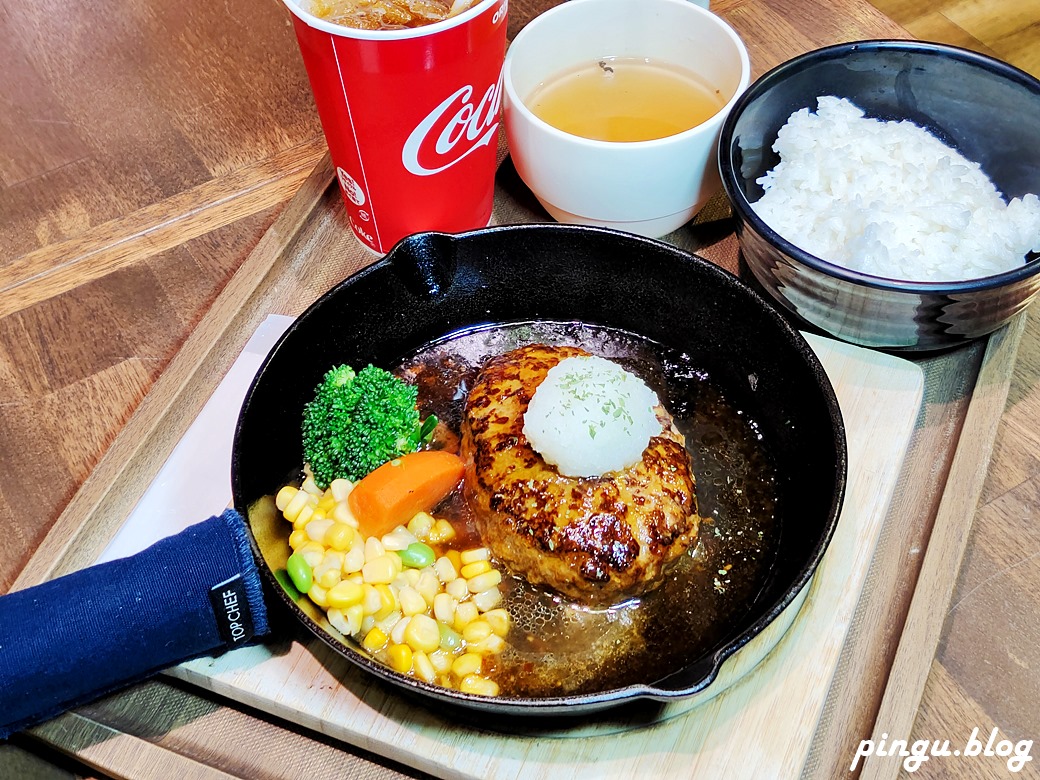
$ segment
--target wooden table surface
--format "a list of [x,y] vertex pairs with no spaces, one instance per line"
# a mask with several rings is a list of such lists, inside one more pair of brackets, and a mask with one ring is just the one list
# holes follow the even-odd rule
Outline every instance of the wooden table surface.
[[[0,593],[11,588],[99,460],[212,303],[326,152],[287,12],[276,0],[162,3],[152,0],[21,3],[0,0],[4,46],[0,48],[0,385],[0,523],[6,532],[0,551]],[[1040,503],[1040,322],[1027,320],[995,448],[938,647],[911,733],[891,737],[963,742],[975,727],[1017,741],[1040,736]],[[96,709],[95,727],[110,730],[108,752],[61,732],[81,716],[72,715],[0,745],[0,776],[60,775],[96,771],[68,764],[64,751],[110,775],[139,776],[173,751],[188,758],[179,771],[206,776],[210,765],[235,776],[278,777],[338,766],[358,752],[223,704],[166,681],[154,681],[110,698]],[[719,0],[713,5],[747,37],[771,42],[750,47],[755,74],[794,51],[856,38],[906,35],[862,0]],[[264,727],[274,759],[217,754],[204,735],[215,722],[227,739]],[[967,760],[925,763],[918,776],[982,776],[1003,764]],[[559,0],[512,0],[510,35],[534,15]],[[373,776],[396,773],[371,756],[349,766]],[[919,545],[903,551],[910,580],[922,563]],[[277,755],[297,754],[305,744],[309,759],[279,767]],[[129,728],[150,717],[147,733]],[[1038,776],[1035,760],[1021,776]]]

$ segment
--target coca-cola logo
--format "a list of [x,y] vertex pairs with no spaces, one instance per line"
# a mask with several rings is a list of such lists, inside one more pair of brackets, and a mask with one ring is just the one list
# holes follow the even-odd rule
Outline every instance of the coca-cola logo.
[[491,143],[498,129],[502,89],[501,79],[489,86],[480,99],[474,104],[475,88],[471,85],[463,86],[443,101],[421,121],[408,137],[402,151],[402,163],[408,171],[418,176],[434,175],[451,167],[478,149]]

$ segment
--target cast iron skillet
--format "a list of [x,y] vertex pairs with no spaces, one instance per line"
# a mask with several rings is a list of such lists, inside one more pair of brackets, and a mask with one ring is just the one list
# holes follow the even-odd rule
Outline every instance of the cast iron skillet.
[[[460,235],[424,233],[405,238],[386,257],[336,286],[296,320],[268,356],[247,394],[236,429],[232,465],[234,505],[248,519],[258,565],[273,593],[315,634],[360,667],[393,684],[440,701],[497,713],[547,715],[587,713],[634,699],[668,700],[698,693],[714,680],[723,661],[765,628],[805,587],[831,538],[844,493],[846,461],[844,428],[834,393],[818,361],[802,337],[761,298],[728,272],[664,243],[603,229],[556,224],[490,228]],[[727,395],[757,420],[777,467],[779,504],[787,507],[772,575],[746,614],[711,651],[680,669],[661,669],[660,677],[622,688],[553,698],[479,697],[441,688],[397,673],[368,657],[328,624],[307,598],[296,600],[278,581],[288,552],[286,523],[277,514],[270,496],[301,469],[300,412],[325,371],[336,363],[392,367],[422,346],[455,331],[479,325],[531,321],[575,321],[624,329],[689,353]]]

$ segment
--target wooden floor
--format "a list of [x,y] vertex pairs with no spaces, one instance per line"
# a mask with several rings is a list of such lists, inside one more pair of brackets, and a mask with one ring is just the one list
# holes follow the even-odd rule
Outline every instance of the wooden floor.
[[870,0],[874,6],[905,28],[916,38],[961,46],[1002,59],[1040,78],[1040,0],[935,0],[925,4],[917,0]]
[[[963,564],[942,639],[911,738],[922,739],[937,735],[967,733],[976,725],[986,734],[997,720],[1018,739],[1037,737],[1040,720],[1038,710],[1013,712],[1006,706],[985,706],[980,702],[993,699],[990,690],[973,690],[958,670],[987,668],[986,681],[974,683],[996,691],[1006,685],[1024,686],[1040,695],[1040,653],[1029,651],[1030,658],[1024,658],[1012,648],[986,647],[965,639],[979,636],[978,627],[964,625],[958,608],[970,602],[987,607],[974,613],[1036,615],[1040,605],[1016,597],[1013,581],[1018,577],[1035,578],[1040,570],[1036,545],[1040,540],[1033,508],[1040,503],[1040,436],[1036,433],[1040,412],[1040,313],[1034,307],[1019,353],[1016,371],[984,490],[973,526],[977,553]],[[914,0],[869,0],[877,8],[909,31],[915,38],[957,45],[996,57],[1040,78],[1040,0],[934,0],[930,4]],[[912,778],[942,778],[948,772],[970,776],[981,767],[961,763],[928,762]],[[1022,541],[1023,557],[1017,561],[1001,561],[985,540],[1007,534]],[[1035,759],[1020,776],[1040,777]],[[950,712],[959,713],[951,722]]]

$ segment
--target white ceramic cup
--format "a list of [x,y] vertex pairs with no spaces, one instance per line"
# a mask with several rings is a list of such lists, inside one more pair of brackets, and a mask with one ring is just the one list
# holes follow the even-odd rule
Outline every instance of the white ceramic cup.
[[[536,17],[519,33],[507,51],[504,68],[504,119],[510,153],[519,175],[554,219],[561,222],[606,226],[652,237],[663,236],[688,222],[721,186],[717,157],[718,137],[726,116],[751,79],[747,48],[729,25],[713,13],[688,0],[570,0]],[[728,98],[722,109],[708,121],[681,133],[651,141],[615,142],[592,140],[564,132],[537,118],[524,103],[542,83],[572,69],[608,57],[648,58],[693,72]]]

